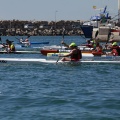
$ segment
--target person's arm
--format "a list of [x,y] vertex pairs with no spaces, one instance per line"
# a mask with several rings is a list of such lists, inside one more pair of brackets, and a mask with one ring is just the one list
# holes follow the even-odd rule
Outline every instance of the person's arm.
[[74,52],[73,49],[71,52],[66,55],[60,55],[60,57],[67,57],[71,56]]
[[65,47],[69,48],[69,45],[68,45],[64,42],[62,40],[61,45],[62,43]]

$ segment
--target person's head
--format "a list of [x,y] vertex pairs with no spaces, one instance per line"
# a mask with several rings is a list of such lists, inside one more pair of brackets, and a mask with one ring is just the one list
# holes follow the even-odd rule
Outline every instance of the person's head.
[[7,40],[6,38],[6,42],[9,42],[8,38]]
[[73,42],[68,46],[72,49],[76,47],[78,46]]
[[87,43],[90,44],[90,40],[87,40]]
[[113,42],[112,45],[113,46],[117,46],[117,42]]
[[25,41],[28,41],[27,37]]
[[6,40],[6,44],[9,44],[7,45],[11,44],[11,40],[10,42],[7,38]]

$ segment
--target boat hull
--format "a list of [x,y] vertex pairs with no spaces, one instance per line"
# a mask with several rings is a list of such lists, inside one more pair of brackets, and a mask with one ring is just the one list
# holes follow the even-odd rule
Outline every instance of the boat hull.
[[61,63],[71,63],[69,64],[73,63],[71,64],[75,63],[74,64],[78,63],[76,64],[81,63],[79,64],[84,63],[101,63],[116,64],[120,64],[120,61],[113,60],[107,61],[109,60],[93,60],[89,61],[91,60],[85,60],[87,61],[83,60],[74,62],[75,61],[64,61],[58,60],[60,61],[55,60],[51,60],[41,59],[34,59],[28,58],[30,59],[26,58],[0,58],[0,64],[5,64],[9,63],[18,64],[18,65],[22,63],[22,64],[26,64],[27,62],[27,64],[31,63],[29,64],[34,63],[52,63],[56,64]]
[[[30,42],[30,44],[49,44],[49,42]],[[16,44],[28,44],[28,42],[24,42],[20,43],[20,42]]]
[[10,52],[4,51],[0,51],[0,54],[40,54],[40,52],[38,51],[18,51]]
[[5,64],[9,63],[16,64],[26,64],[26,63],[28,64],[31,63],[29,64],[34,63],[38,63],[36,64],[43,63],[54,63],[55,64],[60,63],[64,63],[62,64],[67,63],[71,63],[69,64],[73,63],[71,64],[76,63],[74,64],[78,63],[76,64],[81,63],[79,64],[84,63],[101,63],[116,64],[120,64],[120,57],[108,56],[105,57],[104,55],[103,60],[101,56],[101,59],[94,59],[88,60],[74,61],[75,62],[71,61],[65,61],[57,60],[59,61],[55,60],[51,60],[43,59],[35,58],[37,59],[31,58],[0,58],[0,64]]
[[[64,53],[63,52],[67,53],[71,51],[69,50],[57,50],[51,49],[53,50],[47,49],[43,49],[39,51],[41,52],[40,53],[43,55],[47,55],[49,53],[62,53],[60,52]],[[82,53],[91,53],[93,51],[86,50],[82,50]]]

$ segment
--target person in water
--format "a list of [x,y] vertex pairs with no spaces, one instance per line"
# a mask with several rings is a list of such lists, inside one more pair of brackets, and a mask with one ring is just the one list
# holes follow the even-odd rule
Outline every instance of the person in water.
[[59,56],[64,58],[60,59],[63,61],[78,61],[82,58],[82,54],[80,49],[78,49],[76,44],[73,42],[69,45],[68,45],[62,41],[61,43],[65,46],[69,48],[70,49],[71,49],[70,53],[68,53],[67,55]]

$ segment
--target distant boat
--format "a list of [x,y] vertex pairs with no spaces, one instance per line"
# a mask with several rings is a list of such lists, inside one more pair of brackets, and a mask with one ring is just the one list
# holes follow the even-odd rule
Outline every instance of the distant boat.
[[[69,53],[70,51],[71,50],[67,50],[63,49],[65,50],[53,49],[41,49],[40,52],[42,55],[47,55],[49,53],[59,53],[64,52],[67,53],[65,52]],[[93,48],[81,48],[82,53],[91,53]]]
[[100,15],[94,16],[91,17],[89,22],[84,23],[81,27],[82,30],[86,38],[93,38],[95,37],[96,39],[97,35],[107,35],[110,33],[108,32],[113,32],[114,35],[114,32],[120,32],[120,30],[117,29],[116,31],[115,26],[112,22],[110,23],[109,23],[111,19],[111,16],[109,16],[109,12],[105,11],[107,10],[107,6],[106,5],[103,11],[98,14]]
[[[30,42],[30,44],[49,44],[49,42]],[[28,42],[19,42],[16,44],[28,44]]]
[[40,54],[40,51],[15,51],[11,52],[13,51],[9,52],[5,51],[0,51],[0,54]]
[[106,5],[102,12],[101,11],[98,15],[92,16],[91,17],[89,22],[85,22],[83,25],[93,26],[94,28],[98,28],[99,26],[99,24],[104,24],[108,21],[106,20],[110,20],[111,18],[111,16],[109,16],[109,12],[105,11],[107,10],[107,6]]

